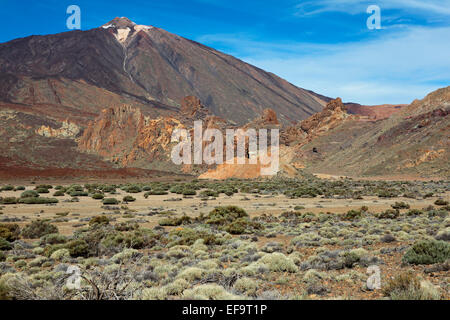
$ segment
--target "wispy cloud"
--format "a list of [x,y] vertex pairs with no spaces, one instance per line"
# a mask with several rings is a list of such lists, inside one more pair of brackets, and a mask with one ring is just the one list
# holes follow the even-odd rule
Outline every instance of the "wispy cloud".
[[341,12],[351,14],[356,14],[363,13],[368,6],[374,4],[379,6],[383,9],[393,10],[394,9],[409,12],[413,12],[416,14],[425,15],[429,14],[438,15],[450,15],[450,0],[369,0],[313,0],[315,1],[308,0],[306,1],[302,1],[298,4],[296,6],[295,14],[299,16],[310,16],[320,14],[326,12]]
[[232,48],[230,53],[235,55],[250,63],[281,76],[294,84],[332,97],[341,96],[344,100],[368,104],[399,103],[408,103],[440,87],[450,85],[450,42],[445,40],[450,33],[450,27],[435,28],[416,27],[400,30],[377,39],[360,42],[329,44],[301,43],[268,43],[251,40],[242,35],[218,35],[202,37],[202,41],[213,46],[219,44]]

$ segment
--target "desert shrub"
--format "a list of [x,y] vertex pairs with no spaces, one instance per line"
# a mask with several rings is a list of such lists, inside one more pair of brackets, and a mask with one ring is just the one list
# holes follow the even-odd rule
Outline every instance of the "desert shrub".
[[432,264],[445,262],[448,259],[450,259],[450,244],[444,241],[430,240],[426,240],[417,242],[405,253],[402,259],[403,262],[411,264]]
[[383,294],[389,297],[393,300],[440,300],[440,294],[438,290],[430,283],[426,281],[421,281],[413,272],[409,271],[401,274],[392,279],[389,280],[387,284],[383,289]]
[[131,259],[136,258],[142,256],[142,252],[141,254],[138,250],[130,248],[126,248],[112,257],[111,259],[116,263],[125,262]]
[[175,280],[164,287],[165,290],[168,295],[178,295],[182,294],[183,291],[189,287],[189,282],[184,279],[180,278]]
[[390,243],[396,241],[396,239],[393,235],[388,233],[388,234],[383,235],[380,239],[381,242],[386,243]]
[[440,206],[444,206],[448,205],[448,201],[446,201],[442,199],[438,199],[433,203],[436,205]]
[[233,287],[237,292],[245,294],[250,296],[254,296],[255,295],[258,288],[258,285],[256,281],[250,278],[249,278],[244,277],[237,280],[236,281]]
[[150,191],[149,191],[144,194],[144,197],[147,198],[151,195],[166,195],[169,193],[165,190],[161,189],[154,189]]
[[131,196],[127,196],[123,197],[123,202],[132,202],[136,201],[136,198],[135,198]]
[[87,257],[89,254],[89,247],[86,241],[85,240],[77,239],[78,240],[73,240],[67,243],[64,247],[69,250],[70,256],[75,257]]
[[302,187],[304,188],[300,188],[293,190],[289,190],[285,192],[286,196],[292,199],[299,198],[314,198],[324,193],[319,189],[314,187]]
[[65,192],[61,190],[57,190],[53,195],[55,197],[61,197],[65,195]]
[[103,215],[101,216],[96,216],[92,218],[89,222],[89,225],[92,226],[101,225],[105,225],[109,224],[110,221],[109,218]]
[[293,261],[287,257],[282,253],[274,252],[276,253],[267,254],[260,258],[257,262],[257,263],[261,263],[267,266],[271,271],[276,272],[289,272],[293,273],[298,271],[297,267]]
[[399,217],[400,213],[398,209],[387,209],[387,210],[380,213],[376,216],[380,219],[395,219]]
[[450,227],[447,227],[446,229],[439,232],[438,233],[435,238],[437,240],[450,241]]
[[53,234],[48,234],[40,238],[40,243],[43,244],[47,245],[62,244],[67,242],[67,237],[63,235],[56,233],[51,233]]
[[37,191],[33,190],[28,190],[21,193],[21,198],[38,197],[39,197],[39,193]]
[[177,278],[187,280],[185,281],[191,282],[202,279],[206,273],[206,271],[200,268],[196,267],[188,267],[180,272],[177,277]]
[[102,203],[105,205],[116,205],[120,202],[117,199],[113,198],[107,198],[103,199]]
[[360,210],[349,210],[348,212],[342,215],[342,219],[345,220],[353,220],[360,219],[362,216],[362,214]]
[[129,193],[138,193],[142,192],[142,189],[137,185],[130,185],[132,186],[128,186],[123,189],[125,191]]
[[212,190],[205,190],[201,191],[199,195],[201,196],[199,197],[218,197],[219,195],[220,194],[216,191]]
[[83,237],[91,246],[91,255],[97,255],[99,250],[115,251],[127,248],[139,249],[151,246],[155,244],[159,236],[148,229],[133,230],[130,232],[117,232],[116,230],[103,227],[95,233],[90,232]]
[[394,209],[409,209],[410,207],[410,205],[404,202],[394,202],[396,203],[391,205],[391,207]]
[[[1,250],[0,252],[0,262],[2,262],[6,260],[6,257],[5,252],[4,254]],[[1,299],[1,293],[0,294],[0,301]],[[0,241],[1,242],[1,239]],[[0,245],[1,247],[1,244]],[[0,290],[1,291],[1,288]]]
[[185,215],[181,216],[183,217],[173,218],[166,218],[159,221],[159,225],[162,226],[178,226],[182,225],[191,224],[192,223],[192,219],[189,217]]
[[92,195],[92,199],[99,200],[100,200],[104,199],[104,195],[100,193],[96,193]]
[[50,256],[50,258],[56,260],[56,261],[60,261],[65,258],[69,258],[70,256],[70,252],[68,249],[64,248],[54,251]]
[[204,231],[196,230],[188,228],[179,229],[172,230],[169,234],[169,239],[172,241],[168,244],[171,246],[178,245],[187,245],[189,246],[195,243],[199,239],[203,239],[205,245],[221,244],[223,242],[218,239],[215,235]]
[[185,196],[195,196],[197,193],[197,191],[193,189],[184,189],[182,193],[184,197]]
[[25,186],[17,186],[17,188],[16,186],[14,190],[17,191],[21,191],[26,189]]
[[423,211],[418,209],[410,209],[412,210],[408,210],[406,213],[407,216],[418,216],[423,214]]
[[1,198],[1,204],[8,205],[13,204],[17,204],[19,199],[18,199],[14,197],[4,197],[6,198]]
[[45,256],[50,258],[53,253],[57,251],[62,249],[66,249],[67,250],[65,247],[65,244],[55,244],[53,245],[47,245],[43,250],[41,254]]
[[60,201],[54,198],[38,197],[28,197],[30,198],[25,198],[19,199],[19,201],[17,202],[24,204],[52,204],[57,203]]
[[14,190],[14,186],[10,185],[5,185],[4,187],[3,185],[0,189],[0,191],[12,191]]
[[12,242],[19,239],[20,233],[20,229],[18,224],[5,224],[1,223],[0,226],[0,238],[2,238],[10,242]]
[[207,218],[206,223],[210,224],[219,225],[223,225],[234,221],[239,218],[248,217],[248,214],[243,209],[236,206],[228,206],[224,207],[218,207],[210,212]]
[[352,268],[356,263],[360,262],[362,258],[368,255],[368,253],[365,249],[361,248],[357,249],[355,249],[348,251],[342,253],[341,255],[342,261],[345,267],[350,268]]
[[168,294],[165,288],[155,287],[151,287],[153,288],[147,288],[143,290],[140,298],[143,300],[166,300],[168,295]]
[[203,284],[193,287],[195,288],[185,290],[182,296],[184,299],[195,300],[233,300],[237,297],[228,292],[221,286],[217,284]]
[[47,193],[51,192],[46,188],[42,187],[38,187],[40,188],[36,188],[35,191],[40,194]]
[[393,189],[383,189],[378,192],[378,197],[383,198],[391,198],[396,197],[400,194],[397,190]]
[[53,187],[52,185],[46,184],[40,184],[39,186],[38,184],[35,188],[36,190],[38,189],[42,189],[40,188],[45,189],[52,189]]
[[31,239],[35,239],[40,238],[46,235],[51,234],[58,233],[58,228],[55,226],[45,221],[41,220],[35,220],[23,228],[21,235],[25,238]]
[[0,252],[4,250],[8,250],[12,249],[12,245],[5,239],[1,237],[0,238]]
[[127,222],[122,222],[118,224],[113,228],[118,231],[131,231],[139,229],[139,225],[137,223]]
[[71,191],[67,193],[72,197],[86,197],[90,194],[88,192],[82,191]]
[[230,223],[223,228],[226,231],[231,234],[242,234],[249,230],[249,232],[253,232],[254,230],[258,230],[263,229],[263,227],[261,223],[251,221],[249,218],[239,218],[234,221]]

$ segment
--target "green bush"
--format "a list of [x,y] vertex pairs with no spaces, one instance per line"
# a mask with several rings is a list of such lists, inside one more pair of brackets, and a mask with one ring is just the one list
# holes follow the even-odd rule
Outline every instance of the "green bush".
[[429,264],[442,263],[449,259],[450,259],[450,244],[444,241],[430,240],[425,241],[420,241],[414,244],[404,255],[402,260],[405,263],[420,265],[418,264]]
[[21,193],[21,198],[22,198],[39,197],[39,193],[37,191],[33,190],[28,190]]
[[40,187],[42,188],[39,188],[35,189],[36,192],[40,194],[47,193],[49,193],[49,190],[46,188]]
[[377,217],[381,219],[395,219],[399,217],[400,213],[398,209],[387,209],[387,210],[378,214]]
[[107,198],[103,199],[102,203],[105,205],[116,205],[120,202],[117,199],[113,198]]
[[107,225],[111,222],[110,221],[107,216],[95,216],[97,217],[93,217],[89,222],[90,227],[91,226],[98,225]]
[[5,239],[1,237],[0,238],[0,252],[4,250],[10,250],[12,247],[10,243]]
[[2,224],[4,223],[0,224],[0,237],[10,242],[12,242],[19,239],[20,233],[20,229],[18,224],[8,224],[10,223]]
[[19,199],[19,201],[17,202],[24,204],[51,204],[58,203],[59,201],[59,200],[54,198],[38,197],[34,197],[30,198],[25,198]]
[[410,205],[404,202],[394,202],[396,203],[391,205],[391,207],[394,209],[409,209],[410,207]]
[[172,240],[168,246],[183,245],[187,245],[189,246],[199,239],[203,239],[205,245],[221,244],[222,242],[213,234],[203,231],[196,230],[188,228],[178,229],[172,230],[169,234],[169,239]]
[[62,244],[67,242],[67,237],[63,235],[56,233],[54,234],[49,234],[42,237],[41,236],[40,242],[41,244],[50,245],[58,244]]
[[183,189],[182,195],[185,196],[193,196],[197,194],[196,190],[192,189],[185,189],[184,191]]
[[249,217],[245,210],[236,206],[227,206],[225,207],[218,207],[210,212],[207,218],[206,223],[210,224],[219,225],[223,225],[229,223],[231,223],[239,218]]
[[70,255],[73,257],[87,257],[89,254],[89,248],[88,244],[85,240],[77,239],[78,240],[73,240],[67,243],[64,247],[69,250]]
[[82,191],[72,191],[68,193],[71,197],[86,197],[90,194],[88,192]]
[[2,187],[1,186],[0,191],[12,191],[14,190],[14,186],[10,185],[6,185]]
[[49,234],[58,233],[58,228],[55,226],[45,221],[41,220],[35,220],[23,228],[22,232],[21,233],[22,237],[29,239],[37,239]]
[[149,191],[144,194],[144,196],[146,199],[151,195],[166,195],[169,193],[165,190],[159,189],[156,189]]
[[422,211],[418,209],[412,209],[407,212],[406,213],[407,216],[418,216],[423,214],[423,211]]
[[385,190],[380,190],[378,193],[378,197],[383,198],[391,198],[396,197],[400,194],[397,190],[393,189],[383,189]]
[[53,195],[55,197],[60,197],[65,195],[65,192],[61,190],[56,191]]
[[127,196],[123,197],[123,202],[132,202],[136,201],[136,198],[135,198],[131,196]]
[[442,199],[438,199],[433,203],[436,205],[440,206],[444,206],[448,205],[448,201],[446,201]]
[[418,290],[420,287],[420,281],[416,275],[410,271],[408,272],[402,273],[392,279],[391,278],[383,289],[383,294],[386,296],[397,295],[403,292]]
[[175,218],[166,218],[159,221],[159,225],[162,226],[177,226],[184,225],[192,223],[192,219],[189,217],[185,215],[181,216],[183,217]]
[[104,195],[100,193],[96,193],[92,195],[92,199],[99,200],[100,200],[104,199]]
[[1,198],[1,204],[8,205],[13,204],[17,204],[19,199],[18,199],[14,197],[4,197],[6,198]]
[[247,230],[256,229],[262,229],[263,227],[262,225],[256,222],[252,222],[249,218],[239,218],[225,226],[224,230],[231,234],[242,234],[246,233]]
[[347,213],[343,214],[342,219],[345,220],[351,220],[360,219],[362,216],[362,212],[359,210],[349,210]]
[[199,195],[202,197],[218,197],[219,195],[219,193],[215,191],[211,190],[203,190],[205,191],[201,191]]
[[131,185],[133,186],[130,186],[124,189],[126,192],[131,193],[138,193],[142,192],[142,190],[139,186],[135,185]]

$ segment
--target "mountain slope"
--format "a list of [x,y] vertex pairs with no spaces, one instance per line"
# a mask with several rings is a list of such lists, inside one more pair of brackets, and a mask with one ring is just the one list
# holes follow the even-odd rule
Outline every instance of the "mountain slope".
[[[333,127],[323,130],[320,135],[307,136],[296,140],[293,162],[300,162],[313,172],[336,174],[379,176],[398,175],[450,177],[450,165],[448,160],[450,156],[450,86],[431,93],[422,100],[417,100],[386,119],[368,122],[355,115],[335,123]],[[297,132],[294,136],[302,136]]]
[[[86,31],[75,31],[46,36],[35,36],[14,40],[0,45],[0,101],[28,105],[57,106],[87,110],[97,113],[104,108],[113,106],[109,101],[111,95],[119,95],[124,103],[146,109],[154,115],[164,114],[176,110],[182,98],[189,95],[198,96],[214,114],[241,124],[253,119],[268,107],[274,109],[282,122],[303,119],[322,109],[324,102],[320,96],[292,85],[280,78],[213,49],[155,27],[137,25],[125,18],[117,18],[102,27]],[[77,97],[70,93],[77,89],[81,92],[79,96],[85,96],[84,91],[94,91],[100,93],[83,100],[83,108],[77,103]]]

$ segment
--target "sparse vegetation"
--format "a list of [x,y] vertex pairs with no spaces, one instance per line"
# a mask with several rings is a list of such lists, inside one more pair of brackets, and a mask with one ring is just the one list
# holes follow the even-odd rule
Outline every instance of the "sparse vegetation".
[[[60,299],[68,297],[61,284],[67,265],[78,265],[86,277],[95,283],[98,293],[86,282],[82,282],[83,290],[74,292],[70,299],[91,299],[103,294],[105,298],[142,299],[341,299],[343,294],[348,298],[403,299],[449,299],[448,289],[443,278],[448,271],[449,251],[448,244],[450,223],[448,205],[439,205],[435,199],[448,199],[446,182],[398,182],[341,180],[335,181],[307,177],[303,179],[244,180],[152,182],[110,185],[98,183],[54,187],[55,193],[61,192],[61,196],[75,194],[81,197],[58,198],[65,208],[55,203],[42,203],[27,206],[27,215],[23,214],[24,202],[46,198],[37,192],[38,188],[53,189],[48,185],[40,185],[31,190],[19,190],[16,186],[0,199],[2,213],[0,227],[0,266],[5,272],[0,273],[0,297],[19,300],[30,294],[38,294],[40,298]],[[365,268],[379,264],[383,273],[382,290],[367,291]],[[123,292],[118,289],[125,281],[131,281]],[[383,193],[390,194],[385,198],[378,196]],[[433,194],[424,200],[426,193]]]

